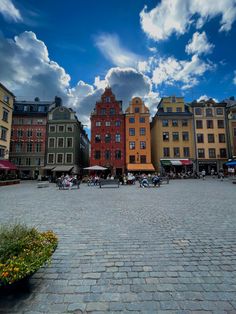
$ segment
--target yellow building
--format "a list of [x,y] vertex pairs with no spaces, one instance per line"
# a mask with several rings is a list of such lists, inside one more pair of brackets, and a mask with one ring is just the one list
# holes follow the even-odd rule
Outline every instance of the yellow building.
[[157,112],[152,121],[151,126],[151,141],[152,161],[155,169],[164,173],[174,172],[177,173],[188,170],[193,170],[193,163],[195,159],[194,131],[193,128],[193,114],[189,111],[189,107],[184,104],[184,97],[163,97],[157,107]]
[[147,172],[154,171],[154,168],[151,162],[151,154],[150,131],[150,121],[149,123],[150,114],[149,110],[144,104],[141,98],[137,97],[132,99],[129,107],[126,109],[125,116],[126,147],[126,165],[127,171],[134,172]]
[[11,132],[12,119],[13,103],[14,97],[13,93],[8,90],[5,86],[0,83],[0,159],[8,159],[9,157],[10,144]]
[[227,161],[228,156],[227,147],[226,120],[226,103],[217,103],[212,99],[205,101],[203,100],[199,102],[195,101],[190,104],[191,108],[194,115],[195,135],[196,147],[197,157],[196,155],[197,163],[197,170],[200,171],[205,170],[207,174],[210,174],[212,168],[213,169],[218,172],[220,168],[223,168],[223,164]]

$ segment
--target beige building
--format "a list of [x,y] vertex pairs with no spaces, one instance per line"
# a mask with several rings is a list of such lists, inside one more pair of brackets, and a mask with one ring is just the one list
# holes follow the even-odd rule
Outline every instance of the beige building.
[[12,117],[13,105],[14,96],[13,93],[8,90],[5,86],[0,83],[0,159],[9,159],[10,142],[11,134]]
[[184,97],[163,97],[157,107],[157,112],[153,118],[151,125],[151,143],[152,161],[156,170],[165,173],[172,171],[177,173],[188,170],[193,170],[195,155],[194,135],[193,124],[193,114],[190,112],[189,107],[184,104]]
[[223,164],[227,161],[228,156],[227,149],[226,119],[226,103],[217,103],[212,99],[210,99],[206,101],[203,100],[199,102],[195,101],[190,104],[194,117],[195,135],[196,149],[197,155],[196,153],[197,169],[199,171],[206,170],[207,173],[210,174],[211,168],[218,172],[220,168],[223,168]]

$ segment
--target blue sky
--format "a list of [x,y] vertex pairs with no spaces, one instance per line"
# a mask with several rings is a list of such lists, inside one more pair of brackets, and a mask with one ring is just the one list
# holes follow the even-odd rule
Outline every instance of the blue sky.
[[187,101],[210,97],[220,100],[235,95],[236,79],[236,64],[234,46],[236,35],[236,0],[164,0],[160,1],[146,0],[87,0],[51,1],[19,0],[0,0],[0,81],[13,91],[18,98],[33,98],[38,95],[41,99],[50,99],[57,95],[63,98],[64,103],[74,108],[82,121],[88,125],[90,112],[106,86],[111,85],[118,99],[123,100],[124,109],[133,96],[141,96],[154,114],[159,98],[169,95],[184,96]]

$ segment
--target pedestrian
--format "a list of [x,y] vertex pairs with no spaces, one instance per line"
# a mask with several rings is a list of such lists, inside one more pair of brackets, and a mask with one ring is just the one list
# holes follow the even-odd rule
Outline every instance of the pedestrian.
[[206,172],[204,168],[201,173],[203,181],[204,179],[205,181]]

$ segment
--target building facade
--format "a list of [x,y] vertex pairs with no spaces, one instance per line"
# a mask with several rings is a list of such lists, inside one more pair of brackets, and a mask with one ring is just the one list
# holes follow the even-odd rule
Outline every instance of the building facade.
[[206,100],[208,101],[203,100],[199,102],[195,101],[190,104],[192,112],[194,116],[195,139],[196,147],[196,151],[197,171],[201,171],[204,169],[209,175],[212,168],[217,172],[221,169],[228,158],[227,146],[226,109],[226,104],[222,102],[223,103],[217,103],[212,99]]
[[92,166],[97,165],[106,167],[111,174],[116,175],[121,175],[125,169],[125,119],[122,110],[122,102],[117,100],[112,92],[111,88],[106,88],[104,93],[102,95],[100,101],[96,103],[94,110],[91,114],[91,152],[90,165]]
[[21,178],[37,178],[41,167],[45,165],[46,140],[47,134],[46,135],[47,113],[50,107],[54,105],[54,101],[41,101],[38,97],[33,101],[21,101],[15,100],[14,105],[11,138],[10,160],[15,164],[16,164],[19,170],[19,174]]
[[47,145],[46,152],[47,150],[46,166],[42,168],[45,171],[45,175],[50,175],[57,177],[63,174],[72,173],[77,174],[81,174],[83,168],[89,166],[89,140],[83,126],[72,109],[64,106],[59,105],[54,108],[48,113],[47,134],[48,134],[47,141]]
[[151,141],[152,161],[156,170],[163,172],[168,172],[172,171],[178,173],[188,169],[194,170],[195,151],[193,123],[193,115],[190,111],[188,106],[185,105],[183,97],[163,97],[157,107],[157,113],[153,118],[151,124]]
[[150,124],[149,120],[150,118],[150,114],[149,110],[145,105],[141,98],[135,96],[132,100],[129,106],[125,112],[125,127],[126,149],[126,167],[127,171],[134,172],[147,172],[155,170],[152,164],[151,159],[151,147]]
[[14,97],[13,93],[8,90],[5,86],[0,83],[0,159],[9,159],[10,143],[11,134],[12,120],[13,105]]
[[228,143],[228,151],[229,153],[228,158],[231,159],[236,159],[236,101],[233,96],[228,99],[223,101],[226,103],[226,112],[228,126],[227,124]]

